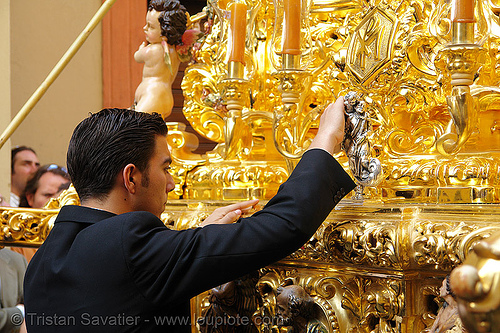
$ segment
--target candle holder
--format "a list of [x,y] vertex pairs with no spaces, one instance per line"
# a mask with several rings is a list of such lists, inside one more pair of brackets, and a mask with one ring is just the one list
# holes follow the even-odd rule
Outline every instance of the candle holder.
[[[230,20],[231,12],[228,10],[235,1],[228,1],[222,9],[217,0],[209,0],[210,3],[214,11],[215,17],[214,23],[217,27],[212,30],[219,31],[219,36],[217,36],[217,48],[214,56],[215,74],[218,78],[224,78],[228,77],[229,63],[229,54],[227,51],[230,40],[229,34],[230,32]],[[256,16],[260,8],[261,4],[257,2],[247,3],[245,44],[244,57],[244,64],[241,77],[250,80],[255,74],[256,67],[254,63],[254,49],[251,47],[256,44],[255,21]]]
[[274,110],[273,130],[275,146],[279,153],[285,157],[288,171],[291,172],[302,155],[309,145],[312,138],[309,134],[309,130],[311,126],[318,118],[320,114],[319,107],[307,113],[303,112],[304,96],[302,92],[307,91],[311,83],[311,74],[303,70],[291,68],[285,68],[278,71],[276,75],[280,82],[279,90],[281,94],[282,105]]
[[273,75],[279,80],[280,84],[278,89],[281,95],[282,105],[275,109],[273,115],[273,137],[275,146],[279,153],[285,157],[288,171],[292,171],[300,158],[309,145],[312,138],[309,131],[320,114],[320,108],[308,111],[303,107],[305,96],[303,92],[308,90],[311,84],[312,75],[307,70],[311,60],[310,47],[312,43],[309,25],[309,13],[311,5],[311,0],[297,0],[300,4],[300,36],[292,36],[288,38],[300,38],[299,45],[300,49],[284,51],[284,40],[283,31],[285,24],[285,16],[284,9],[286,0],[274,0],[275,18],[270,58],[273,65],[278,71]]
[[251,132],[248,125],[243,118],[243,108],[249,104],[249,81],[243,78],[244,66],[241,62],[231,62],[228,63],[228,77],[224,79],[220,82],[220,88],[228,111],[224,121],[224,129],[225,145],[224,150],[226,159],[244,158],[249,155],[251,150],[252,140]]
[[436,68],[444,74],[449,75],[452,88],[451,95],[447,97],[448,110],[451,116],[451,119],[444,134],[436,140],[436,148],[439,153],[443,155],[448,156],[456,154],[468,139],[476,126],[478,109],[476,103],[471,95],[469,86],[473,84],[474,77],[486,53],[485,49],[474,43],[474,23],[464,22],[452,22],[452,38],[451,43],[444,47],[438,54],[435,61]]
[[[271,51],[269,55],[272,64],[274,68],[279,69],[285,68],[292,69],[307,69],[313,60],[312,47],[312,38],[310,28],[309,14],[312,3],[312,0],[299,0],[301,8],[300,17],[300,36],[293,36],[300,39],[300,51],[295,54],[288,54],[283,52],[283,29],[285,25],[285,16],[284,9],[286,0],[273,0],[273,2],[275,13],[273,33],[271,43]],[[294,66],[291,67],[290,59],[294,62]],[[288,60],[287,64],[283,63]]]

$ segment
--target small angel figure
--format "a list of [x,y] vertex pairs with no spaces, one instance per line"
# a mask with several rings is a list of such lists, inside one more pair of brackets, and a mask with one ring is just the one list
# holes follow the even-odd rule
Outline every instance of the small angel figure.
[[444,299],[443,306],[439,310],[435,320],[428,333],[441,333],[445,332],[454,333],[462,333],[466,331],[462,324],[458,311],[458,306],[453,292],[450,287],[450,277],[448,274],[443,281],[441,286],[439,290],[440,292],[440,297]]
[[173,106],[172,84],[175,79],[181,61],[185,60],[187,51],[201,34],[198,30],[187,30],[189,15],[183,5],[177,0],[151,0],[146,17],[146,24],[144,28],[147,42],[142,43],[134,55],[134,59],[139,63],[144,63],[142,82],[138,86],[135,93],[134,109],[143,112],[159,112],[165,120],[171,113]]
[[299,285],[289,285],[282,287],[278,287],[276,291],[276,310],[275,308],[277,323],[278,327],[283,328],[283,331],[294,333],[327,333],[328,330],[324,324],[319,320],[318,309],[312,297]]

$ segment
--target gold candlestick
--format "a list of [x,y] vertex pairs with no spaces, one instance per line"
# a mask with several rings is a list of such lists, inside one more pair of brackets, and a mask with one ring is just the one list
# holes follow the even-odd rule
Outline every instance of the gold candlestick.
[[311,82],[311,73],[300,69],[300,55],[292,54],[282,54],[282,67],[276,74],[280,81],[279,90],[281,94],[282,103],[282,107],[274,110],[274,117],[273,130],[275,146],[280,153],[284,156],[287,164],[288,171],[291,172],[307,147],[307,136],[308,130],[315,119],[313,115],[307,115],[303,114],[303,98],[301,98],[301,93],[307,90]]
[[[436,143],[436,147],[439,153],[447,156],[456,154],[469,138],[477,121],[477,115],[478,111],[471,96],[469,86],[473,84],[474,77],[481,63],[481,57],[484,56],[486,51],[481,47],[474,43],[474,28],[473,5],[470,5],[471,9],[467,12],[461,12],[457,15],[455,10],[455,15],[452,19],[452,39],[450,44],[446,46],[441,50],[436,58],[436,68],[450,75],[451,80],[452,92],[447,98],[448,109],[452,118],[449,123],[445,134],[438,138]],[[469,12],[472,9],[472,19]],[[454,6],[460,6],[456,2]]]
[[228,112],[224,120],[225,154],[225,159],[243,158],[249,154],[252,140],[251,136],[251,132],[247,125],[243,119],[243,109],[247,103],[248,99],[248,81],[244,79],[244,66],[242,62],[230,61],[228,64],[228,77],[221,82],[221,87]]

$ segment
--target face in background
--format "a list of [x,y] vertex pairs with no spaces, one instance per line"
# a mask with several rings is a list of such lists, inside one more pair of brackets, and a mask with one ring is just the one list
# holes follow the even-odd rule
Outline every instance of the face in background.
[[161,43],[163,39],[161,33],[161,28],[158,19],[160,12],[153,9],[147,12],[146,19],[146,24],[143,29],[145,33],[147,41],[151,44]]
[[24,189],[29,178],[36,172],[40,165],[40,163],[35,153],[30,150],[24,150],[17,153],[14,158],[13,165],[13,172],[11,176],[11,191],[17,195],[20,196]]
[[135,211],[148,211],[159,217],[164,210],[167,202],[168,193],[174,189],[175,185],[173,178],[169,172],[171,162],[171,158],[166,138],[157,134],[154,153],[150,160],[146,169],[142,174],[142,178],[137,190],[135,203],[133,209]]
[[51,198],[55,198],[60,194],[60,190],[61,185],[67,183],[69,180],[61,176],[53,173],[49,171],[44,173],[40,178],[38,182],[38,187],[35,193],[26,194],[26,198],[30,207],[35,208],[42,208]]

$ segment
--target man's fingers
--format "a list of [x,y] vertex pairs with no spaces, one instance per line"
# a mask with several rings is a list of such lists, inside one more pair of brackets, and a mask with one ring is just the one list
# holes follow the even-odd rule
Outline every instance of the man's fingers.
[[202,227],[211,224],[228,224],[232,223],[236,221],[240,218],[242,214],[248,213],[260,200],[256,199],[255,200],[251,200],[240,202],[230,205],[223,207],[218,208],[199,225]]
[[238,209],[237,210],[231,211],[229,212],[220,219],[217,223],[220,224],[230,224],[235,222],[239,219],[240,215],[241,217],[242,211]]
[[227,213],[238,209],[245,213],[251,210],[259,201],[258,199],[256,199],[252,200],[244,201],[229,205],[224,207],[218,208],[219,211],[220,209],[223,215],[227,214]]

